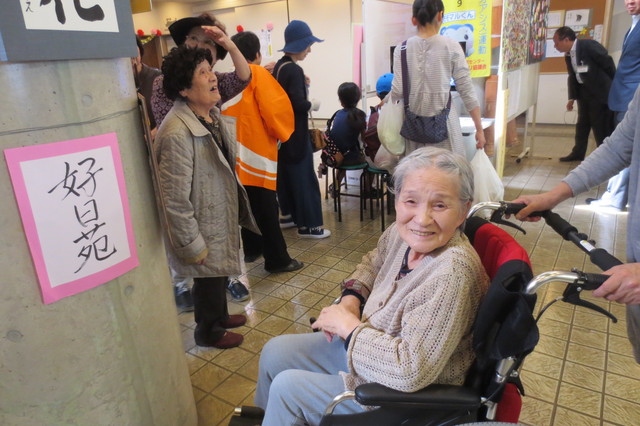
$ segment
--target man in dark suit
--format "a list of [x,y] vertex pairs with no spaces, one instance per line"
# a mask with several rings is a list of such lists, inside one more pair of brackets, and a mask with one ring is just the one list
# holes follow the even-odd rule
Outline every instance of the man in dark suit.
[[568,84],[569,100],[567,104],[567,110],[572,112],[575,100],[578,104],[578,119],[576,123],[575,144],[570,154],[559,159],[564,162],[573,161],[582,161],[586,153],[589,135],[592,129],[598,147],[613,130],[613,115],[608,106],[609,90],[616,71],[614,61],[603,46],[597,42],[589,39],[577,40],[575,32],[570,28],[565,26],[556,30],[553,38],[556,49],[564,53],[568,74]]
[[[609,96],[609,107],[614,113],[614,121],[616,125],[622,121],[632,97],[640,83],[640,26],[636,24],[640,19],[640,0],[625,0],[625,6],[632,19],[632,24],[624,39],[617,72],[612,84]],[[609,180],[607,190],[602,196],[600,200],[587,199],[588,204],[611,208],[620,211],[625,209],[628,201],[629,175],[628,167]]]

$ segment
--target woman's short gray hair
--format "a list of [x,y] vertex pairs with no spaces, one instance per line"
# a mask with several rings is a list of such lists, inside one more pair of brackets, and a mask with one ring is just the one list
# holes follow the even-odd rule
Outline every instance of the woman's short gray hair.
[[422,168],[436,167],[448,174],[459,178],[459,196],[462,204],[473,201],[474,187],[474,181],[473,172],[469,162],[462,156],[445,149],[429,146],[425,146],[414,151],[402,159],[396,167],[392,177],[393,187],[393,191],[396,195],[401,192],[404,181],[408,174]]

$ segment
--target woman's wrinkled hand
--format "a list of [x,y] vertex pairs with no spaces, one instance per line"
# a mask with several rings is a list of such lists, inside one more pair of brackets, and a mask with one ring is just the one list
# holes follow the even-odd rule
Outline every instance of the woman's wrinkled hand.
[[312,324],[312,328],[316,330],[322,330],[330,343],[333,337],[336,335],[345,340],[353,330],[361,324],[361,322],[359,318],[348,305],[338,304],[323,308],[317,320]]
[[236,46],[231,40],[219,27],[215,26],[201,26],[207,36],[211,38],[215,43],[223,47],[227,51]]

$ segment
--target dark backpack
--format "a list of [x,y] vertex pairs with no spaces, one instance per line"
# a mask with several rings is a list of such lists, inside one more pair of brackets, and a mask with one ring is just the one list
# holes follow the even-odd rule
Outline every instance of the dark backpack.
[[365,154],[368,157],[373,161],[377,152],[380,147],[381,143],[378,135],[377,128],[377,124],[379,117],[379,111],[377,107],[371,107],[371,113],[367,125],[367,127],[363,135],[363,142]]

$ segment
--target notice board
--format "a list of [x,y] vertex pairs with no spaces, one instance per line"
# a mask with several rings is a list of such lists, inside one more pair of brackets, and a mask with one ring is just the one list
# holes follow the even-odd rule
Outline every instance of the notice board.
[[[563,11],[565,17],[567,11],[573,10],[590,9],[589,23],[587,25],[589,31],[585,37],[581,36],[579,38],[593,38],[593,32],[597,25],[603,25],[602,35],[606,36],[608,29],[608,22],[605,22],[605,16],[608,20],[608,11],[611,6],[611,0],[551,0],[550,5],[550,12],[559,11]],[[563,57],[548,57],[542,61],[540,73],[566,73],[566,64]],[[547,40],[552,38],[556,28],[551,28],[547,27]],[[563,25],[565,25],[563,17]]]

